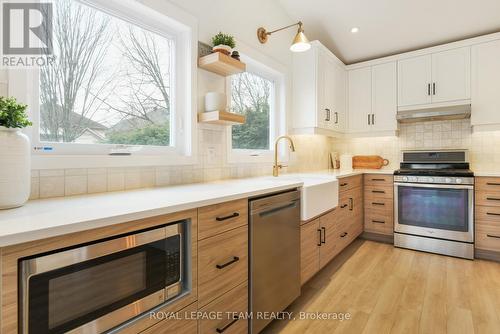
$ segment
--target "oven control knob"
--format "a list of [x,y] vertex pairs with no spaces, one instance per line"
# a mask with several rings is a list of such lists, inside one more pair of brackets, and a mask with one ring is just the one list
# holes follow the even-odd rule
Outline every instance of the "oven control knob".
[[462,183],[462,179],[460,178],[456,178],[455,182],[459,184]]
[[445,183],[451,183],[452,181],[452,179],[450,178],[445,178]]
[[434,183],[434,178],[430,177],[427,179],[427,182],[432,183]]
[[402,176],[402,181],[405,182],[409,181],[408,180],[408,177],[404,176],[403,178]]

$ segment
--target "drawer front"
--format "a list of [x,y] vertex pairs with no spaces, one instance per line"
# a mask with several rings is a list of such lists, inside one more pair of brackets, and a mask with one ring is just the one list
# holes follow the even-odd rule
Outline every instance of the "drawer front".
[[367,186],[389,186],[389,187],[393,186],[393,175],[370,174],[365,174],[367,175],[364,175],[364,185]]
[[365,186],[364,193],[366,198],[371,197],[380,198],[393,199],[393,195],[394,189],[392,186]]
[[476,205],[481,206],[492,206],[499,207],[500,205],[500,192],[493,192],[487,191],[489,192],[481,191],[476,191],[475,195]]
[[489,226],[481,224],[476,225],[475,247],[479,249],[494,251],[500,251],[500,227],[496,226]]
[[172,317],[172,319],[167,319],[163,320],[155,325],[140,333],[143,334],[169,334],[173,333],[180,334],[190,334],[197,333],[198,324],[196,318],[191,317],[191,313],[197,312],[196,303],[191,305],[180,311],[175,313],[175,317]]
[[245,199],[203,207],[198,210],[198,238],[199,240],[207,238],[241,226],[247,225],[248,209],[248,200],[246,199]]
[[476,224],[480,224],[478,223],[495,226],[499,226],[500,228],[500,208],[498,205],[497,207],[493,206],[476,206],[475,210],[475,214]]
[[227,292],[248,279],[248,227],[244,226],[207,239],[201,240],[198,245],[198,297],[200,306],[205,305],[219,296]]
[[200,311],[207,314],[215,314],[219,311],[222,315],[221,319],[199,319],[199,333],[203,334],[207,333],[246,334],[248,333],[248,320],[243,318],[238,319],[233,316],[237,313],[236,316],[247,313],[248,311],[248,284],[245,282],[232,290],[221,296],[201,309]]
[[365,213],[364,225],[365,231],[375,233],[383,234],[388,235],[392,235],[394,227],[393,221],[393,217],[392,213],[390,214],[386,214],[368,210],[366,210]]
[[393,200],[392,198],[379,198],[375,196],[365,196],[364,202],[365,208],[365,212],[375,211],[377,212],[381,212],[388,215],[388,214],[392,215],[393,213],[393,209],[394,205]]
[[492,192],[500,192],[500,178],[490,177],[476,177],[475,180],[475,187],[477,191]]
[[362,215],[358,215],[350,219],[346,219],[342,221],[338,224],[333,232],[335,241],[337,245],[336,254],[337,254],[351,243],[355,238],[361,234],[363,230],[362,221]]
[[339,178],[339,191],[340,193],[362,186],[362,175],[356,175],[354,176],[346,177],[342,178]]

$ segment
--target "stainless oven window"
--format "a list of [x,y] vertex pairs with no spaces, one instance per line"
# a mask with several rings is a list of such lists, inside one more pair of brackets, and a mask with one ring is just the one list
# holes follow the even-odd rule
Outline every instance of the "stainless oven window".
[[398,188],[398,224],[453,231],[469,232],[469,189],[458,189],[423,187],[402,186]]

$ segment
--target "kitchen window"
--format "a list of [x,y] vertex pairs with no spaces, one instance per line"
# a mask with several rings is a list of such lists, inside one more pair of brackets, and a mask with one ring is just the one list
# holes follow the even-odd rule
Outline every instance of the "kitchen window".
[[178,156],[191,156],[194,132],[192,88],[196,82],[193,69],[195,62],[195,25],[191,22],[185,24],[171,18],[179,9],[168,11],[169,17],[139,3],[97,0],[88,1],[60,0],[53,3],[53,41],[55,61],[31,72],[33,79],[33,89],[28,99],[34,124],[31,135],[35,154],[44,156],[67,155],[107,156],[115,153],[130,155],[173,157]]
[[230,77],[227,83],[229,104],[231,112],[246,115],[246,124],[234,125],[228,130],[229,162],[251,162],[270,161],[272,157],[272,145],[280,130],[279,124],[283,108],[281,104],[282,100],[281,95],[283,76],[260,63],[248,58],[243,57],[242,61],[247,62],[247,71]]

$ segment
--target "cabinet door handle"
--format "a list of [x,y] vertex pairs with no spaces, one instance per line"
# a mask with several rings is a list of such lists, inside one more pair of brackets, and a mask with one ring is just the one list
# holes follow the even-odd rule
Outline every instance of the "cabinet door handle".
[[233,214],[227,216],[221,217],[216,217],[216,221],[224,221],[232,218],[239,217],[239,213],[238,212],[234,212]]
[[436,95],[436,83],[433,83],[433,95]]
[[325,244],[326,242],[326,229],[325,227],[321,227],[321,228],[323,232],[323,239],[321,240],[321,244]]
[[371,114],[372,121],[371,122],[373,126],[375,123],[375,114]]
[[373,220],[372,221],[373,223],[384,224],[385,224],[385,221]]
[[317,246],[321,246],[322,244],[322,231],[321,229],[317,229],[317,232],[319,232],[319,240],[317,244]]
[[330,109],[326,108],[325,110],[326,112],[326,116],[325,121],[330,121]]
[[233,259],[223,264],[217,264],[216,267],[218,269],[222,269],[232,264],[237,262],[238,260],[239,262],[239,257],[235,256],[234,255]]
[[338,124],[339,120],[338,112],[335,112],[335,124]]
[[428,83],[428,96],[432,95],[431,94],[431,85],[432,84]]
[[496,186],[500,186],[500,183],[488,182],[487,185]]
[[349,233],[345,232],[341,234],[340,237],[343,238],[347,236],[348,234]]
[[353,198],[349,198],[349,210],[352,211],[353,211],[354,204],[353,202]]
[[500,239],[500,236],[493,235],[487,234],[487,237],[493,238],[497,238]]
[[372,205],[385,206],[385,203],[373,202],[372,201]]
[[366,115],[368,116],[368,125],[372,125],[370,123],[370,114]]
[[500,213],[497,213],[487,212],[487,215],[498,216],[500,216]]
[[239,316],[235,316],[233,320],[229,323],[223,327],[221,328],[216,328],[216,332],[218,333],[222,333],[224,332],[230,327],[234,324],[240,319]]

